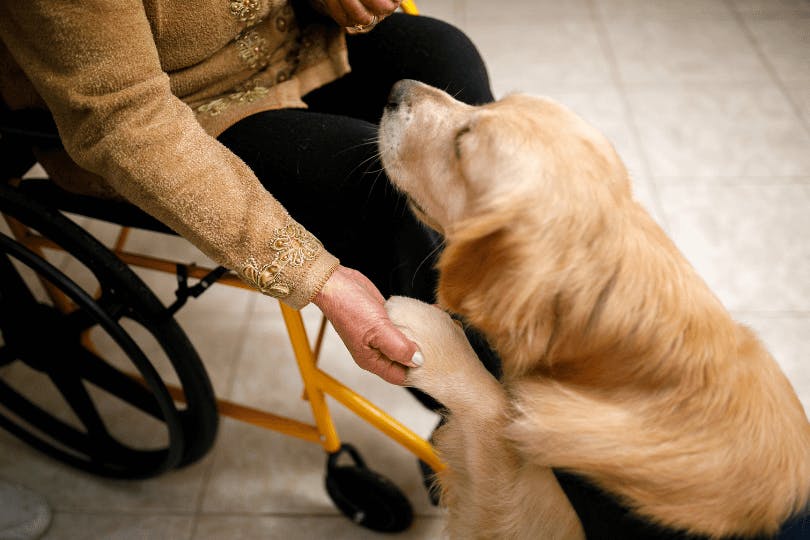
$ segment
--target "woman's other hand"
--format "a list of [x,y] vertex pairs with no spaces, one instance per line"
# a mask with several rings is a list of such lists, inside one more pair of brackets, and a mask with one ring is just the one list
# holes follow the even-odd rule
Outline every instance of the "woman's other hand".
[[385,299],[371,281],[358,271],[339,266],[313,300],[333,326],[360,367],[375,374],[390,383],[403,385],[408,367],[418,367],[421,363],[421,357],[416,345],[397,329],[389,319],[384,307]]
[[321,8],[340,25],[356,31],[368,31],[381,20],[397,10],[402,0],[320,0]]

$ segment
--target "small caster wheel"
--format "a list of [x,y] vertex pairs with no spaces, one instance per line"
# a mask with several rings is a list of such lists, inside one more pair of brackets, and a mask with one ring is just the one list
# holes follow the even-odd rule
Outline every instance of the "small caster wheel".
[[[339,451],[329,455],[327,463],[326,480],[326,489],[335,506],[345,515],[355,523],[372,530],[391,533],[405,531],[413,522],[413,510],[408,500],[394,483],[386,478],[367,468],[356,449],[350,445],[344,443]],[[338,465],[337,461],[344,452],[350,456],[355,465]]]

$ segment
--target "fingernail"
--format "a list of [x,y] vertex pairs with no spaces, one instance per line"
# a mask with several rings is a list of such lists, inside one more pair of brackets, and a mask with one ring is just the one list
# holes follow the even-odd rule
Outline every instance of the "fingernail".
[[415,367],[421,367],[424,363],[424,358],[421,352],[420,351],[416,351],[413,355],[411,359],[412,365],[413,363]]

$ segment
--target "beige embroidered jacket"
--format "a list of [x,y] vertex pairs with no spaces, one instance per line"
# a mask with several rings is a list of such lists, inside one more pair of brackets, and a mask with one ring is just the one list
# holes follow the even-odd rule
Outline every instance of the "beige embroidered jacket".
[[53,114],[68,156],[42,152],[38,157],[52,178],[61,178],[68,184],[79,180],[88,192],[87,178],[92,177],[98,182],[93,192],[111,191],[129,200],[174,229],[217,262],[236,271],[259,290],[299,308],[309,303],[337,266],[338,260],[288,215],[282,206],[262,187],[250,168],[213,138],[235,122],[257,111],[288,107],[304,107],[301,96],[349,71],[343,30],[321,19],[301,22],[287,0],[0,0],[0,96],[11,109],[45,105]]

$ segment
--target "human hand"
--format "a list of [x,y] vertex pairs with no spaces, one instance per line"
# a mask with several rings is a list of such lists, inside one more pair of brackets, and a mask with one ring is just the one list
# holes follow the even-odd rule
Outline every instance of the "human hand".
[[385,299],[371,281],[358,271],[339,266],[313,300],[333,326],[349,350],[355,361],[360,367],[375,374],[390,383],[401,385],[405,383],[407,367],[419,367],[422,363],[422,357],[416,345],[392,324],[385,310]]
[[321,10],[331,17],[339,24],[351,32],[366,32],[370,30],[380,21],[395,11],[399,6],[402,0],[318,0]]

